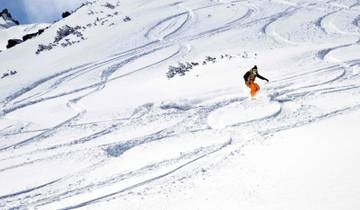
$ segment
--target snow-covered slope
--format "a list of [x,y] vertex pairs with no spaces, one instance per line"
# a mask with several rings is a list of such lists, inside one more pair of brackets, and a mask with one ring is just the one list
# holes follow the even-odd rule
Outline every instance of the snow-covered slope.
[[[360,123],[360,35],[359,20],[360,2],[353,0],[312,1],[308,0],[234,1],[193,0],[187,1],[157,0],[98,0],[83,6],[70,16],[51,25],[43,34],[0,53],[0,76],[10,70],[18,73],[0,78],[0,208],[37,209],[238,209],[359,209],[360,170],[356,165],[360,158],[357,128]],[[259,67],[259,72],[269,79],[269,83],[256,80],[262,88],[256,100],[249,99],[249,91],[243,82],[242,75],[255,64]],[[181,76],[167,77],[168,66],[179,66],[178,62],[200,63]]]

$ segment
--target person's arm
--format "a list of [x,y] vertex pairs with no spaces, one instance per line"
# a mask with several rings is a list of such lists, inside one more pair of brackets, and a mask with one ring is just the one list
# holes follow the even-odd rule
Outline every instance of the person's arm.
[[246,72],[246,73],[243,77],[246,83],[247,79],[248,80],[250,73],[251,72]]
[[259,74],[256,74],[256,75],[259,79],[266,80],[268,82],[270,81],[268,79],[264,77]]

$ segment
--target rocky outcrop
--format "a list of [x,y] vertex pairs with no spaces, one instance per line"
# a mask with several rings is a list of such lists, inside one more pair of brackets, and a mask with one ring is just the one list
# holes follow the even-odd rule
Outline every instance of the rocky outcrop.
[[16,25],[19,25],[19,22],[17,20],[13,19],[11,14],[10,13],[7,9],[4,9],[4,10],[0,12],[0,28],[9,28]]
[[22,43],[23,41],[20,39],[11,39],[7,41],[9,42],[8,43],[6,47],[8,49],[13,47],[17,45],[18,44]]
[[39,29],[41,30],[37,30],[39,31],[34,33],[24,35],[22,38],[23,41],[26,41],[33,38],[34,37],[35,37],[41,34],[46,30],[44,29]]
[[71,13],[67,11],[66,11],[62,13],[62,18],[65,18],[71,15]]
[[[63,47],[67,47],[80,42],[81,41],[86,39],[80,31],[84,29],[80,26],[77,26],[73,27],[66,25],[60,28],[59,28],[56,34],[54,41],[48,44],[39,44],[37,49],[36,54],[40,54],[43,51],[47,51],[51,50],[56,47],[60,46]],[[71,39],[67,36],[69,36],[72,35]]]

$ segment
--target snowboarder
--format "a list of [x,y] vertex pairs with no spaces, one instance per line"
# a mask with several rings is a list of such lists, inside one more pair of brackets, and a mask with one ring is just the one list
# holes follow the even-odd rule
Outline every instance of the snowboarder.
[[256,83],[254,82],[256,77],[261,78],[259,79],[266,80],[268,82],[270,81],[266,78],[260,75],[257,70],[257,66],[256,65],[247,72],[245,74],[243,77],[245,81],[246,86],[250,88],[250,93],[251,97],[255,97],[256,93],[260,90],[260,86]]

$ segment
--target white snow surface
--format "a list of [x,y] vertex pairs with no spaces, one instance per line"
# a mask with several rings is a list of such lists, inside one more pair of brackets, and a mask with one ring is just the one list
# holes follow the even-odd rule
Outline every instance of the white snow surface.
[[[53,24],[41,35],[0,53],[0,77],[10,69],[18,72],[0,79],[0,209],[147,209],[151,210],[266,209],[360,209],[360,137],[360,0],[251,0],[198,0],[184,1],[162,0],[96,0],[80,8],[70,16]],[[256,80],[261,89],[255,100],[249,98],[249,89],[244,85],[243,76],[253,65],[257,65],[260,73],[271,81]],[[199,62],[183,76],[177,75],[169,80],[166,75],[169,65],[177,66],[179,62]],[[80,33],[70,35],[54,43],[58,30],[66,25],[73,27]],[[52,49],[36,53],[40,44],[47,45],[52,44]],[[206,56],[216,57],[216,61],[202,64]]]

